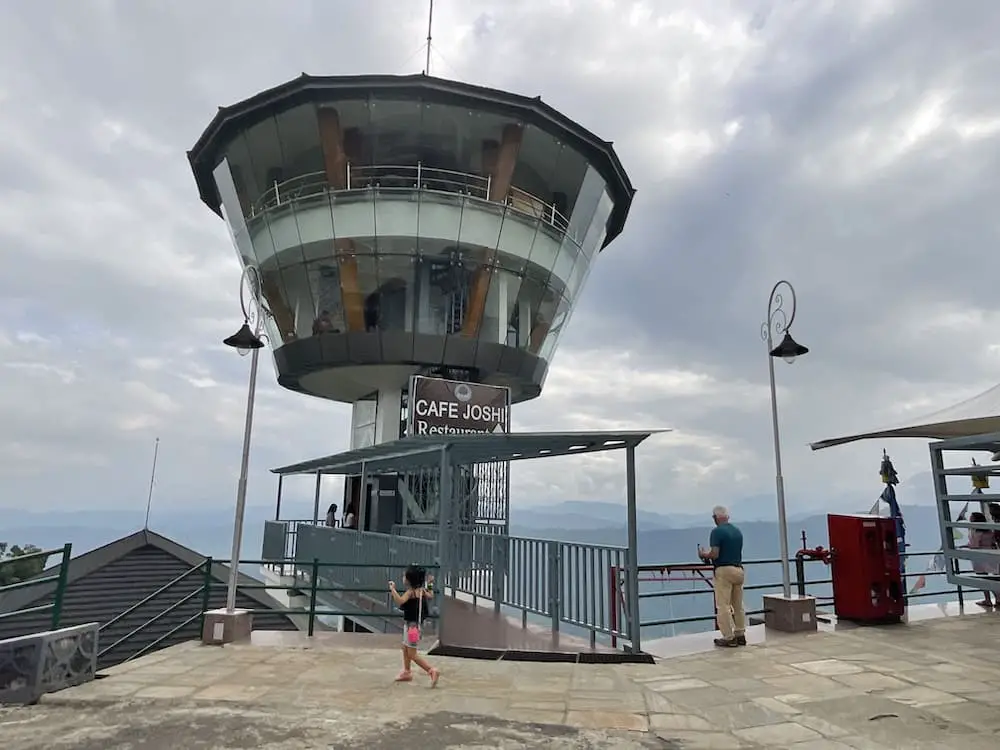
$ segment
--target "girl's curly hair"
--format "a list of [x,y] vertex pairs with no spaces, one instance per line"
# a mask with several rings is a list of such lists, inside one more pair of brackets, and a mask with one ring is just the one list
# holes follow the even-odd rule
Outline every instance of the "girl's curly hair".
[[422,567],[415,565],[410,565],[404,573],[404,579],[408,586],[413,589],[420,589],[425,587],[427,576],[426,570]]

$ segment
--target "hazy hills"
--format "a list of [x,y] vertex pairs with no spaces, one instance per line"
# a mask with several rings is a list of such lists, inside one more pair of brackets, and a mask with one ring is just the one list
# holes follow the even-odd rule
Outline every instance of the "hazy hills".
[[[0,540],[21,544],[30,543],[45,548],[59,547],[71,541],[77,555],[143,528],[143,513],[136,511],[81,510],[56,513],[27,511],[5,512]],[[624,545],[626,540],[626,519],[623,504],[570,501],[532,508],[512,510],[511,534],[592,543]],[[705,542],[711,527],[707,511],[703,514],[663,514],[639,510],[638,519],[640,555],[644,561],[692,561],[697,544]],[[159,508],[151,515],[150,528],[200,553],[219,558],[228,557],[232,540],[232,511],[228,509],[187,510]],[[733,503],[734,520],[743,528],[747,546],[746,558],[775,558],[778,554],[777,528],[774,521],[773,498],[766,498],[767,503],[754,516],[747,502]],[[933,550],[940,546],[936,512],[932,506],[903,506],[911,550]],[[801,547],[801,531],[806,530],[808,546],[827,545],[826,514],[789,514],[789,549]],[[260,553],[264,521],[273,517],[273,507],[249,506],[246,515],[242,557],[251,559]],[[285,507],[284,517],[303,518],[311,516],[311,507]]]
[[[44,548],[55,548],[71,541],[75,556],[143,528],[143,513],[94,510],[61,512],[56,514],[27,511],[5,513],[0,540],[20,544],[31,543]],[[512,512],[511,534],[598,544],[626,544],[625,507],[612,503],[566,502]],[[710,527],[709,510],[702,514],[662,514],[642,510],[638,516],[639,559],[642,564],[696,562],[696,545],[707,543]],[[156,508],[151,518],[150,528],[202,554],[225,560],[229,557],[232,539],[232,511],[227,509],[191,510]],[[705,582],[656,581],[642,584],[642,590],[677,591],[683,596],[643,599],[642,620],[646,622],[670,618],[699,617],[712,614],[711,598]],[[774,514],[772,497],[732,503],[734,518],[745,535],[745,560],[773,560],[779,556],[777,524],[766,517]],[[940,546],[938,520],[934,506],[903,506],[911,551],[936,551]],[[793,514],[788,521],[789,549],[793,552],[801,547],[801,531],[806,531],[807,546],[828,545],[826,514]],[[247,507],[242,559],[254,559],[260,556],[264,521],[273,517],[273,507]],[[749,583],[759,585],[775,583],[777,588],[748,592],[748,609],[759,609],[761,594],[778,591],[781,575],[778,563],[748,566]],[[649,628],[649,637],[706,629],[708,622]],[[829,570],[821,564],[808,565],[806,579],[816,581],[829,578]],[[283,515],[290,518],[311,517],[311,507],[287,507]],[[928,559],[911,561],[910,574],[924,572]],[[944,591],[944,579],[931,579],[927,591]],[[829,595],[829,585],[810,587],[810,594]],[[604,584],[600,596],[608,595]]]

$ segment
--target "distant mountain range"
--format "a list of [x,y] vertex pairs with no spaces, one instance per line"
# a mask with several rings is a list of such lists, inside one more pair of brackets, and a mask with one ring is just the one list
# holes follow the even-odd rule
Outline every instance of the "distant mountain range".
[[[594,530],[626,524],[624,504],[588,501],[565,501],[555,504],[530,508],[512,508],[511,513],[512,526],[522,530],[541,529]],[[659,529],[682,529],[703,526],[710,521],[711,504],[703,512],[695,514],[685,513],[660,513],[641,510],[637,512],[638,527],[644,531]],[[742,521],[775,521],[777,514],[774,495],[755,495],[740,500],[732,505],[731,514]],[[815,512],[789,514],[789,522],[811,517]]]
[[[141,529],[144,521],[142,513],[100,510],[52,513],[28,511],[6,512],[0,540],[20,544],[32,543],[47,550],[72,542],[75,556]],[[621,546],[626,544],[625,508],[622,504],[572,501],[512,511],[511,530],[512,535]],[[662,514],[641,510],[637,516],[640,564],[695,563],[697,544],[707,544],[711,521],[703,514]],[[224,560],[229,558],[232,540],[232,511],[227,509],[202,510],[155,508],[150,528],[206,556]],[[642,584],[642,591],[677,591],[683,596],[643,599],[642,621],[707,616],[713,611],[706,583],[698,581],[665,581],[651,574],[657,580]],[[745,560],[775,560],[779,555],[777,524],[766,517],[774,514],[772,496],[732,503],[734,518],[745,535]],[[904,505],[910,551],[933,552],[941,546],[935,507]],[[805,531],[807,547],[828,546],[826,514],[791,514],[788,525],[789,548],[793,553],[802,546],[801,533]],[[260,557],[264,521],[274,517],[272,507],[247,507],[242,559]],[[776,588],[748,593],[748,609],[759,609],[761,594],[778,591],[781,575],[778,563],[748,566],[749,583],[760,585],[775,582]],[[711,625],[703,622],[650,628],[649,637],[704,630]],[[288,518],[311,518],[313,508],[286,504],[283,515]],[[807,579],[815,581],[830,577],[823,564],[810,564],[807,569]],[[911,561],[910,574],[924,572],[929,558]],[[940,578],[930,580],[927,592],[945,591],[944,580]],[[810,588],[810,593],[829,595],[829,585]],[[753,519],[755,507],[762,520]],[[599,595],[607,596],[605,583]],[[257,571],[244,567],[251,576]],[[870,506],[855,510],[866,512]]]
[[[25,510],[17,512],[5,511],[0,540],[20,544],[31,543],[43,548],[60,547],[68,541],[74,544],[74,554],[80,554],[143,528],[144,518],[142,512],[106,510],[79,510],[54,513]],[[511,534],[601,544],[624,544],[626,536],[626,512],[623,504],[599,502],[567,501],[544,506],[511,509]],[[692,561],[697,544],[706,542],[711,523],[709,514],[659,513],[641,510],[637,513],[640,553],[644,560],[667,561]],[[152,529],[208,557],[227,558],[231,550],[233,517],[230,509],[186,509],[156,508],[149,521]],[[733,520],[742,526],[747,543],[747,557],[774,558],[778,549],[773,497],[761,496],[733,503]],[[937,549],[940,544],[936,512],[933,506],[905,505],[904,510],[912,550]],[[788,520],[791,550],[801,547],[801,531],[805,530],[809,547],[827,543],[826,514],[791,513]],[[274,517],[272,507],[250,506],[246,509],[242,557],[249,559],[260,555],[264,521]],[[313,508],[285,504],[282,515],[288,518],[309,518]]]
[[[624,507],[611,504],[565,502],[550,507],[512,513],[511,530],[512,535],[559,539],[594,544],[625,545],[627,532]],[[706,545],[712,522],[704,516],[643,514],[638,519],[639,554],[642,562],[691,562],[696,560],[696,548],[699,543]],[[902,506],[910,550],[928,551],[939,549],[940,541],[937,512],[933,506]],[[777,525],[774,521],[742,520],[738,517],[734,519],[745,535],[745,559],[772,559],[779,555]],[[791,514],[788,521],[789,547],[793,552],[802,547],[802,532],[805,531],[807,547],[828,546],[827,514]],[[593,514],[585,512],[591,505],[598,506]]]

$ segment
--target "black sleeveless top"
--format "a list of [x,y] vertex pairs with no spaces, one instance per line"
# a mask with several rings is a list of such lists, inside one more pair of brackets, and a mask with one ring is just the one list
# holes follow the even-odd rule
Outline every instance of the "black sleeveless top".
[[420,599],[421,592],[417,591],[412,591],[409,597],[400,607],[403,614],[404,623],[414,623],[418,624],[421,616],[421,611],[422,607]]

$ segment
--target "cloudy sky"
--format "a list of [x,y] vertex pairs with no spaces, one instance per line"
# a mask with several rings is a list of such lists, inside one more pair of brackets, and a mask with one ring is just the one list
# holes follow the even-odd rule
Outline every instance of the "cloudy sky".
[[[658,0],[437,0],[432,74],[539,96],[614,144],[639,191],[625,233],[603,253],[560,347],[542,398],[515,410],[516,428],[671,427],[676,432],[650,440],[640,452],[640,503],[649,510],[693,510],[773,490],[766,354],[758,334],[772,283],[788,277],[799,293],[795,335],[813,351],[792,367],[777,362],[787,493],[793,511],[830,504],[867,505],[877,491],[880,450],[888,447],[903,478],[927,470],[926,442],[862,443],[812,454],[806,442],[918,416],[993,386],[1000,370],[1000,303],[985,262],[997,241],[995,209],[1000,167],[1000,3],[977,0]],[[231,506],[238,469],[248,363],[218,343],[239,324],[237,265],[224,224],[200,202],[185,156],[216,110],[300,74],[419,73],[427,19],[423,0],[207,0],[171,3],[134,0],[7,0],[0,16],[0,509],[143,508],[155,437],[161,437],[156,503],[176,507]],[[263,359],[250,482],[250,503],[273,502],[272,466],[344,448],[350,409],[280,390]],[[514,506],[561,499],[621,499],[622,462],[588,457],[579,468],[557,460],[516,466]],[[305,478],[288,488],[297,498],[312,496]]]

